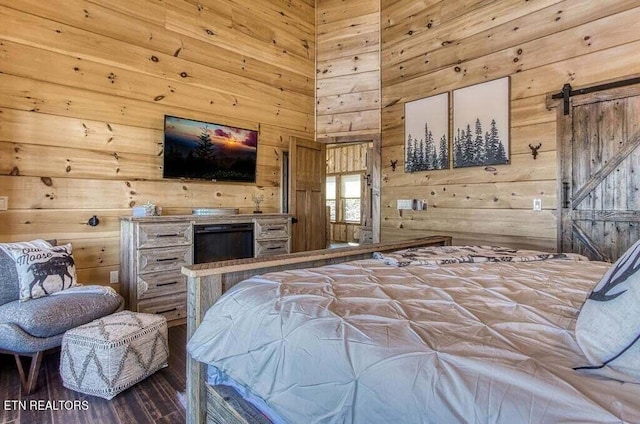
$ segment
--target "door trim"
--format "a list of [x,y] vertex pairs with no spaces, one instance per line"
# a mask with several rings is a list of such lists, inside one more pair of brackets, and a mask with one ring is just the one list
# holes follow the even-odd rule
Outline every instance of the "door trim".
[[372,193],[371,197],[372,217],[372,239],[373,243],[379,243],[381,240],[381,152],[381,133],[369,135],[357,135],[321,138],[317,139],[317,142],[325,144],[333,144],[362,142],[372,142],[372,168],[371,183]]
[[[557,252],[563,252],[563,241],[571,239],[570,213],[572,206],[570,199],[572,194],[563,192],[563,182],[571,181],[573,171],[572,166],[573,162],[572,149],[567,149],[564,147],[569,145],[573,137],[572,133],[573,121],[573,113],[564,114],[562,105],[557,105],[557,189]],[[573,107],[571,97],[569,106],[571,111]],[[567,197],[566,201],[564,198],[565,194]]]

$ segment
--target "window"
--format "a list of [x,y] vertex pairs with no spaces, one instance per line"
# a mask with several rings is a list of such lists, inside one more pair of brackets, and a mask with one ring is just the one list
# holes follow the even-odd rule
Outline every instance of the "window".
[[362,178],[362,174],[349,174],[347,175],[334,175],[326,177],[326,204],[330,209],[330,222],[338,222],[361,223],[361,198]]
[[342,175],[341,178],[341,195],[340,193],[342,217],[345,222],[360,223],[361,217],[360,211],[361,203],[361,174],[356,174],[354,175]]
[[330,222],[336,222],[336,176],[330,176],[326,178],[326,204],[330,209]]

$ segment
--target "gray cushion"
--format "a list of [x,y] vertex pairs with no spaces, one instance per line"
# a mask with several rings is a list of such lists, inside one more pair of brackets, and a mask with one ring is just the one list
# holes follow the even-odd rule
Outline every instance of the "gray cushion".
[[4,251],[0,248],[0,305],[17,300],[19,297],[19,290],[18,277],[13,259]]
[[66,295],[49,296],[31,300],[26,302],[13,301],[0,306],[0,323],[15,324],[27,333],[33,336],[43,338],[54,336],[63,333],[68,330],[87,323],[116,311],[123,301],[122,297],[90,293],[78,293]]
[[40,338],[34,337],[26,333],[14,324],[4,324],[0,323],[0,349],[14,352],[24,354],[47,350],[59,346],[63,338],[63,334],[52,337],[44,338]]

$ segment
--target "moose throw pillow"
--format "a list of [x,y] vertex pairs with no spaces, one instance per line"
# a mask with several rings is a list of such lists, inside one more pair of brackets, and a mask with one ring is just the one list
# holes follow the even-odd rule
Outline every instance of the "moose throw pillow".
[[20,288],[20,302],[41,297],[79,285],[77,281],[75,264],[72,254],[72,248],[71,244],[47,248],[27,247],[6,249],[15,262]]
[[627,382],[640,383],[640,241],[638,241],[617,261],[611,267],[589,295],[579,314],[576,325],[576,336],[578,344],[591,365],[577,367],[576,369]]

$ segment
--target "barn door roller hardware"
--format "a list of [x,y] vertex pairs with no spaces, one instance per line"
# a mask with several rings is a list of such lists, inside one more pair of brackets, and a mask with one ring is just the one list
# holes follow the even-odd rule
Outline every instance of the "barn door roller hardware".
[[594,92],[607,90],[636,84],[640,84],[640,77],[636,77],[628,79],[579,89],[573,90],[570,84],[564,84],[561,92],[552,95],[552,99],[563,99],[564,111],[564,115],[569,115],[569,100],[571,96],[587,94]]

